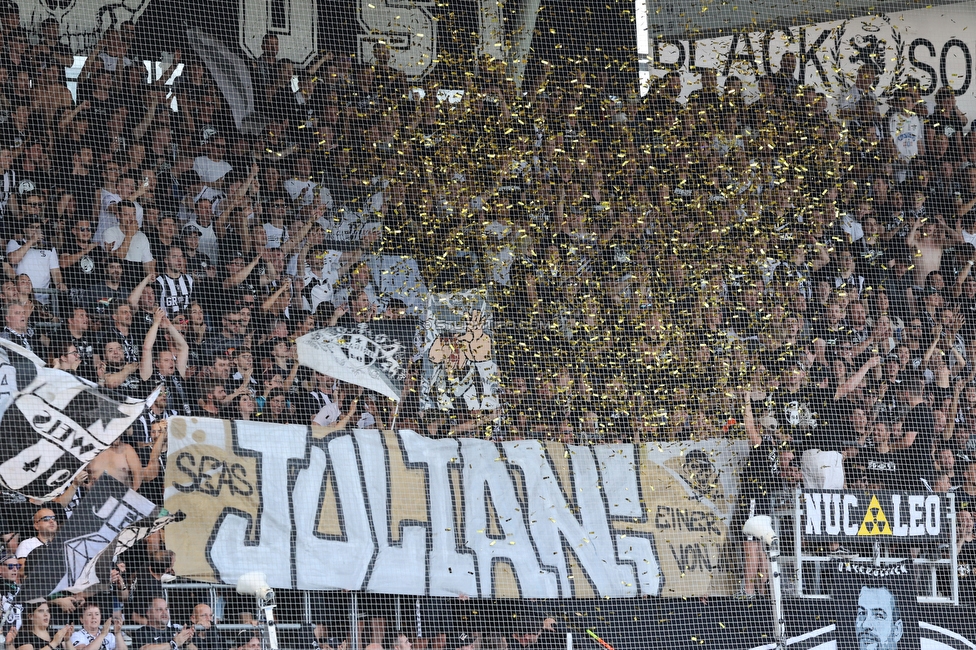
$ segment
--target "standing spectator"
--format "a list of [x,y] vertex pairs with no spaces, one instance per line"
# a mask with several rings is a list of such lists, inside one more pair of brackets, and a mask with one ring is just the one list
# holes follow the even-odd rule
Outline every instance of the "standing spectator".
[[[772,514],[772,494],[786,485],[786,479],[797,476],[791,465],[794,455],[787,441],[781,437],[763,436],[754,416],[752,406],[753,394],[747,391],[744,395],[744,425],[752,448],[743,468],[740,480],[740,500],[733,529],[739,531],[747,520],[754,516]],[[748,599],[754,598],[757,592],[765,593],[765,584],[769,574],[769,567],[761,541],[747,536],[744,541],[744,574],[741,595]]]
[[105,320],[112,314],[116,306],[126,302],[126,293],[122,287],[123,268],[120,260],[106,256],[101,261],[99,270],[102,276],[101,281],[87,290],[85,300],[90,313]]
[[85,305],[85,293],[95,285],[96,279],[105,267],[106,256],[104,250],[95,243],[92,238],[93,233],[90,220],[83,217],[76,220],[70,229],[71,236],[59,256],[59,263],[62,275],[68,288],[70,301],[76,305]]
[[130,201],[121,201],[119,205],[119,225],[108,228],[103,235],[103,241],[107,252],[114,257],[125,261],[129,267],[127,274],[129,278],[155,274],[155,263],[148,238],[140,229],[136,217],[136,206]]
[[167,251],[164,274],[157,277],[156,281],[159,286],[158,292],[160,301],[160,306],[164,309],[167,316],[174,316],[189,309],[192,298],[194,279],[185,273],[186,268],[183,250],[178,246],[172,244]]
[[33,520],[33,526],[37,534],[22,541],[18,547],[16,557],[23,562],[35,549],[48,544],[53,540],[59,527],[57,518],[53,510],[46,508],[41,508],[34,513]]
[[28,308],[24,305],[16,303],[11,303],[7,305],[5,312],[5,327],[0,337],[11,341],[29,350],[34,351],[34,330],[28,326],[28,321],[29,315]]
[[[53,247],[46,243],[42,230],[43,223],[37,218],[29,217],[23,223],[23,238],[10,240],[7,245],[7,260],[14,268],[16,273],[29,275],[34,289],[48,289],[53,282],[58,291],[67,291],[61,275],[57,251]],[[36,300],[46,305],[50,300],[47,294],[39,294]]]
[[99,385],[105,388],[116,391],[123,396],[138,397],[140,382],[138,372],[140,365],[137,361],[127,361],[122,344],[117,339],[105,339],[103,343],[101,352],[96,363],[96,371],[99,378]]
[[192,219],[183,229],[184,236],[190,231],[196,231],[200,237],[198,245],[199,252],[205,255],[209,260],[211,264],[216,264],[218,260],[219,245],[214,217],[214,208],[211,200],[206,198],[200,198],[194,202],[194,215]]
[[[191,416],[193,412],[188,388],[185,384],[188,362],[189,348],[184,338],[160,308],[155,314],[153,323],[142,345],[142,360],[139,373],[142,381],[150,383],[153,389],[157,384],[165,384],[170,404],[183,415]],[[175,345],[176,351],[166,348],[155,349],[159,328],[164,328],[169,335],[171,342]]]
[[151,253],[154,259],[165,259],[170,247],[179,244],[178,237],[178,225],[176,217],[171,214],[161,214],[157,223],[156,229],[149,235],[150,239]]
[[132,308],[125,302],[115,303],[112,315],[112,329],[105,334],[105,340],[115,340],[121,345],[126,363],[138,363],[140,358],[139,351],[140,347],[139,342],[131,330],[132,322]]
[[226,305],[220,314],[221,322],[221,330],[214,336],[209,337],[205,342],[204,355],[212,357],[219,357],[224,356],[231,350],[241,349],[245,343],[238,333],[241,321],[240,309],[235,305]]
[[925,133],[922,117],[915,111],[918,101],[917,81],[909,78],[896,95],[892,105],[893,109],[888,119],[888,129],[895,154],[894,161],[897,165],[896,176],[900,183],[905,181],[908,163],[925,153],[924,137]]
[[79,363],[76,373],[90,381],[97,381],[94,363],[95,346],[88,333],[90,321],[84,308],[76,307],[67,321],[67,327],[63,329],[58,339],[61,345],[73,345],[77,351]]

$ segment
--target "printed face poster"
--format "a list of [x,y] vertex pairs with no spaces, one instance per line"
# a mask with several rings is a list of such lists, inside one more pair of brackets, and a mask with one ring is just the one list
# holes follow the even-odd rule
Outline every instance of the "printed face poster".
[[850,562],[840,562],[835,565],[833,574],[834,586],[832,595],[835,603],[837,650],[890,650],[919,648],[919,640],[913,567],[907,562],[877,566]]

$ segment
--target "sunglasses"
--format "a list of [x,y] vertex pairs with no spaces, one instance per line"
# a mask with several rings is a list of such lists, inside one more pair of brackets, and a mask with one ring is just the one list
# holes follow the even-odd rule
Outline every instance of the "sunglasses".
[[17,570],[18,572],[21,568],[21,567],[19,563],[8,563],[5,565],[8,570],[13,570],[11,571]]
[[76,229],[80,232],[90,232],[92,228],[88,227],[77,227]]
[[36,522],[42,522],[55,521],[57,517],[53,516],[44,516],[37,519]]

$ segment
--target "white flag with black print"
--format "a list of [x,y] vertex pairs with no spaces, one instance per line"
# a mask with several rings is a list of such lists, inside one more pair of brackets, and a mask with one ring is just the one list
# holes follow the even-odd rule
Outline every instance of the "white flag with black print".
[[31,351],[7,339],[0,338],[0,415],[8,406],[18,389],[18,381],[20,386],[27,386],[35,379],[37,368],[47,365]]
[[32,382],[16,392],[0,414],[0,483],[5,488],[39,500],[49,500],[59,495],[96,455],[111,445],[143,412],[146,402],[139,400],[116,401],[85,380],[60,370],[39,366]]

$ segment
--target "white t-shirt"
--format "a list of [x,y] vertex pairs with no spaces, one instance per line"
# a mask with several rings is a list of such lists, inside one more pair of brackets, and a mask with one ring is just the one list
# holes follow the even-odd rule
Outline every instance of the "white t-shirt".
[[28,538],[20,542],[17,548],[16,555],[18,559],[26,558],[32,551],[39,547],[44,545],[42,541],[37,536]]
[[313,423],[320,426],[327,426],[336,422],[341,415],[339,406],[332,401],[328,395],[321,395],[325,398],[325,403],[313,418]]
[[[132,241],[125,257],[126,261],[141,263],[153,261],[150,243],[146,235],[141,231],[137,231],[133,237]],[[124,238],[124,234],[119,227],[115,226],[107,230],[104,235],[104,241],[108,250],[114,251],[121,247]]]
[[280,248],[283,243],[287,242],[289,238],[287,228],[279,228],[270,223],[264,223],[263,227],[266,233],[267,239],[266,248],[271,249]]
[[[109,72],[114,72],[118,69],[118,65],[120,61],[119,57],[110,55],[106,52],[101,52],[98,56],[102,62],[105,70]],[[124,67],[129,67],[133,65],[133,61],[127,57],[123,57],[121,60]]]
[[889,125],[892,138],[900,160],[906,163],[919,155],[919,143],[923,140],[924,131],[921,117],[915,113],[907,114],[901,111],[896,111],[890,118]]
[[964,230],[961,230],[962,237],[964,242],[976,248],[976,233],[971,234]]
[[853,242],[857,241],[863,238],[864,234],[862,225],[854,216],[847,214],[841,216],[841,229],[850,237],[850,241]]
[[[59,268],[59,262],[58,255],[55,249],[41,249],[33,246],[16,266],[15,270],[17,274],[27,274],[30,278],[34,288],[49,288],[51,280],[51,271]],[[8,256],[22,246],[17,240],[10,240],[6,248]],[[39,294],[38,299],[46,303],[47,295]]]
[[8,202],[17,185],[16,174],[13,170],[9,170],[3,174],[2,186],[0,186],[0,214],[5,214],[6,212]]
[[[70,641],[72,647],[85,646],[89,646],[97,635],[93,635],[82,627],[71,634]],[[115,650],[116,646],[116,639],[113,632],[109,632],[100,646],[101,650]],[[96,648],[90,648],[87,650],[99,650]]]
[[[100,191],[100,207],[98,223],[93,238],[94,243],[102,244],[104,240],[104,233],[111,227],[119,225],[119,221],[116,215],[109,211],[110,206],[122,201],[122,197],[106,190],[103,187]],[[137,202],[135,202],[136,214],[136,220],[141,229],[143,221],[143,207]]]
[[310,266],[306,266],[304,281],[305,286],[312,285],[308,303],[304,306],[313,313],[320,303],[333,300],[336,282],[340,279],[338,272],[342,265],[342,252],[328,249],[325,253],[321,275],[315,273]]
[[320,204],[328,210],[335,210],[335,203],[331,192],[327,187],[317,184],[313,181],[309,180],[305,181],[297,179],[288,179],[283,182],[283,187],[293,201],[301,197],[301,201],[303,205],[310,205],[314,200],[316,192],[318,194]]

